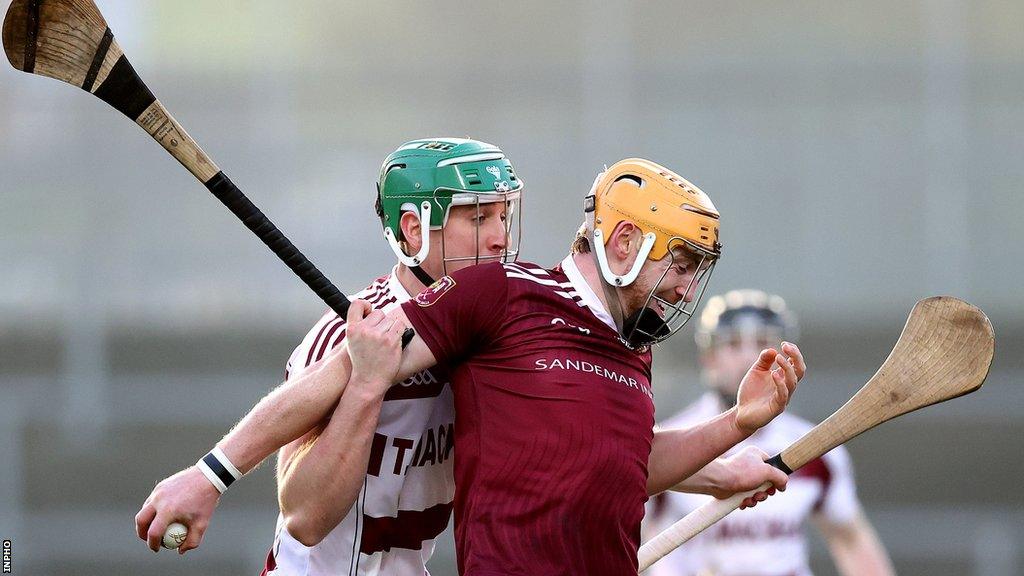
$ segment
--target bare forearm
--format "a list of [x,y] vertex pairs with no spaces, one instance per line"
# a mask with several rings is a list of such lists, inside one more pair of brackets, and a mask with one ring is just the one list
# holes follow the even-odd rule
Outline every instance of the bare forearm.
[[870,522],[861,514],[854,521],[847,525],[829,530],[823,530],[828,542],[830,551],[839,573],[845,576],[893,576],[895,572],[887,553]]
[[742,430],[735,424],[735,407],[706,422],[686,429],[659,431],[655,434],[649,461],[648,494],[656,494],[679,484],[702,469],[713,460],[749,436],[748,432]]
[[281,476],[279,487],[279,503],[290,534],[305,545],[315,545],[344,518],[357,498],[364,481],[382,403],[382,396],[368,391],[357,382],[352,382],[332,416],[330,422],[318,438],[291,458]]
[[332,351],[332,361],[324,361],[323,365],[279,386],[259,402],[218,444],[234,465],[243,473],[250,471],[279,448],[300,437],[314,427],[330,413],[347,385],[350,365],[347,352],[340,347]]
[[729,483],[728,479],[729,471],[727,466],[722,458],[716,458],[682,481],[670,487],[670,490],[694,494],[716,495],[721,493]]

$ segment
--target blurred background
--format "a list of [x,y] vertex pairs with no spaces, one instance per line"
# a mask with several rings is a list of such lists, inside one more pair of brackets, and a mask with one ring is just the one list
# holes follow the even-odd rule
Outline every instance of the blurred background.
[[[436,135],[469,136],[501,145],[526,183],[524,258],[549,265],[561,258],[581,217],[581,200],[601,166],[628,156],[644,156],[673,168],[707,192],[721,211],[724,252],[710,291],[753,286],[783,295],[802,321],[801,345],[812,368],[792,410],[818,422],[853,394],[885,359],[916,299],[941,293],[960,296],[987,311],[998,335],[995,361],[985,388],[972,396],[904,417],[851,442],[861,499],[902,575],[1024,575],[1024,505],[1022,501],[1024,309],[1018,301],[1024,278],[1021,183],[1024,178],[1024,3],[989,0],[733,2],[607,0],[603,2],[442,2],[96,0],[123,48],[153,91],[235,182],[345,291],[355,291],[393,265],[372,209],[376,172],[384,156],[407,139]],[[270,462],[225,495],[201,549],[186,556],[149,553],[134,534],[133,517],[156,481],[192,463],[282,377],[286,357],[325,307],[147,134],[101,102],[70,87],[1,66],[0,82],[0,536],[13,540],[14,574],[258,574],[272,539],[276,502]],[[658,415],[666,416],[701,393],[691,326],[655,352]],[[436,575],[455,574],[449,535],[430,566]],[[814,553],[818,574],[835,573],[819,541]]]

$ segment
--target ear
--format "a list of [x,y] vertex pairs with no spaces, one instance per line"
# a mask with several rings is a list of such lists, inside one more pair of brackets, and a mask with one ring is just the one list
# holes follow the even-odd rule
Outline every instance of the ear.
[[402,241],[407,245],[407,253],[411,254],[415,254],[421,249],[421,222],[419,217],[414,211],[404,211],[400,218],[400,229],[402,233]]
[[606,245],[606,250],[609,255],[614,255],[617,260],[625,260],[629,258],[632,252],[638,249],[642,236],[640,229],[631,222],[627,221],[621,221],[613,230],[610,238]]

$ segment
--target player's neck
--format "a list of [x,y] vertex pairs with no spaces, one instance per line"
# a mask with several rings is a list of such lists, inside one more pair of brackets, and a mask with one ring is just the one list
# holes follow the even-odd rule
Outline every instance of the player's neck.
[[605,292],[601,283],[602,281],[596,266],[593,255],[589,253],[579,253],[572,256],[575,263],[580,272],[595,294],[606,311],[609,307]]
[[409,267],[403,264],[399,264],[397,268],[397,279],[409,295],[414,296],[420,293],[427,287],[412,271]]

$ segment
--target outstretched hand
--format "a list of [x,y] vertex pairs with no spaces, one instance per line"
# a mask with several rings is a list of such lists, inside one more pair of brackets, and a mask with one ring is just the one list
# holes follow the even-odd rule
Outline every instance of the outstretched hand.
[[745,432],[752,433],[763,426],[782,413],[806,370],[806,366],[799,348],[792,343],[782,342],[781,353],[771,348],[762,350],[758,358],[745,375],[738,390],[737,399],[736,425]]

